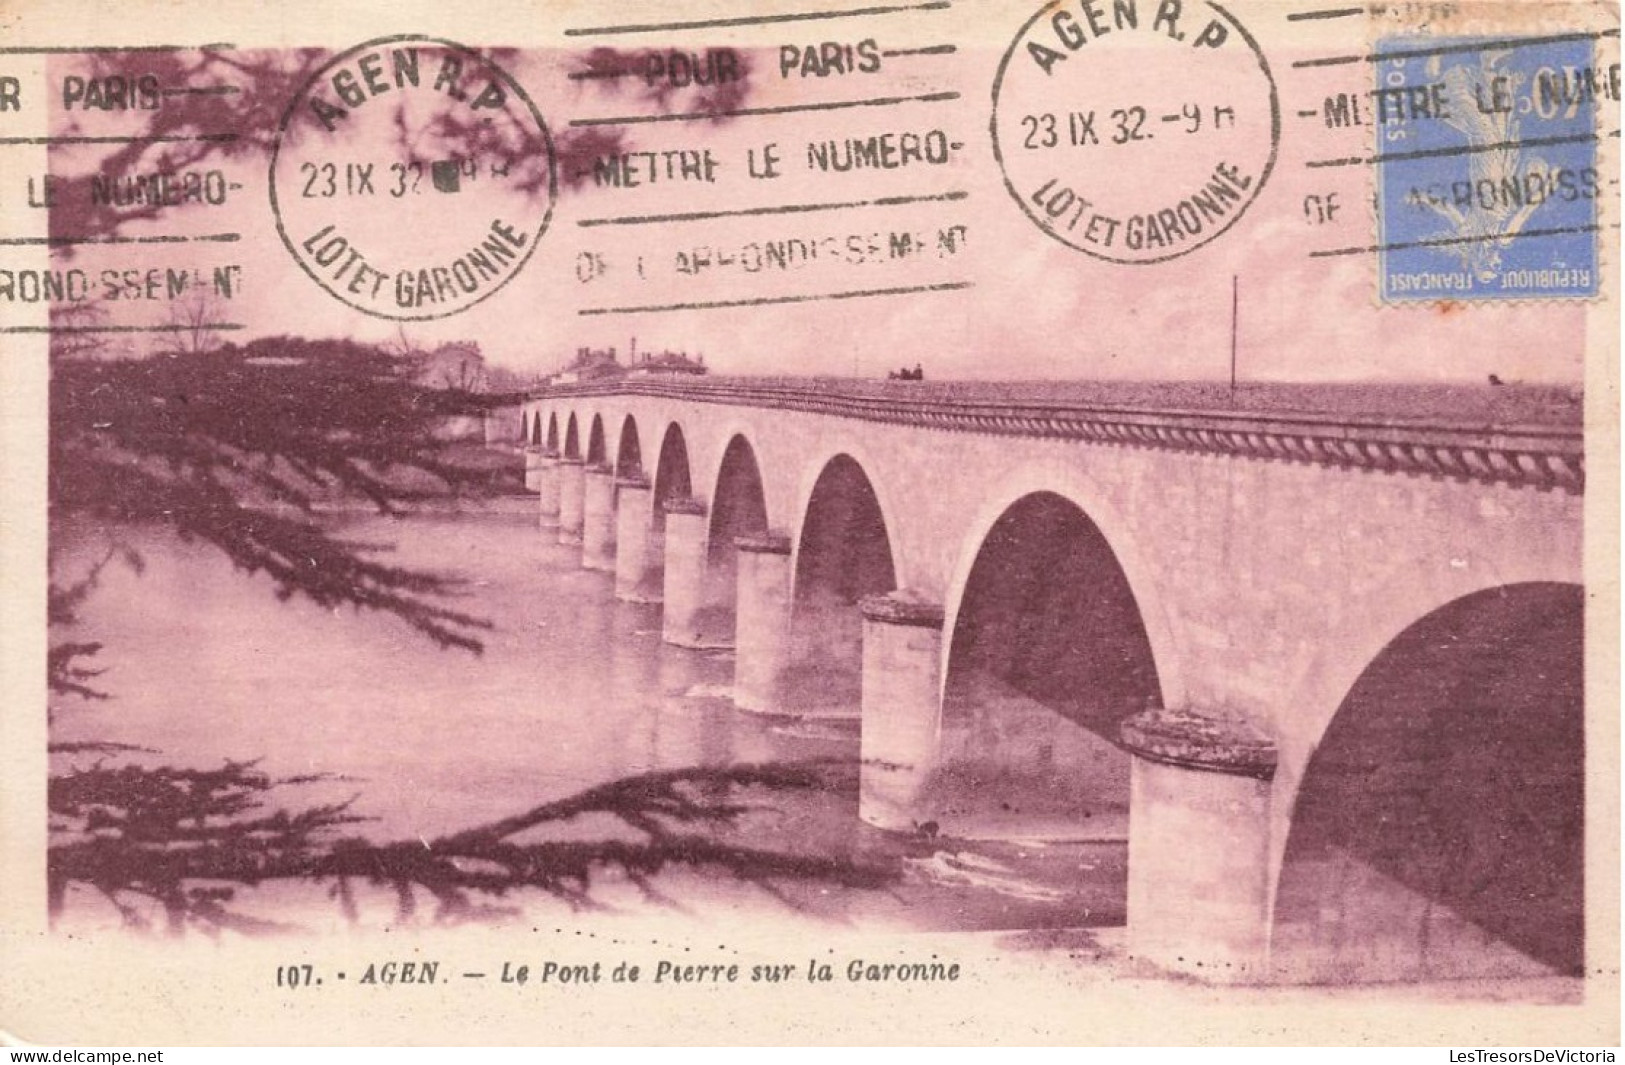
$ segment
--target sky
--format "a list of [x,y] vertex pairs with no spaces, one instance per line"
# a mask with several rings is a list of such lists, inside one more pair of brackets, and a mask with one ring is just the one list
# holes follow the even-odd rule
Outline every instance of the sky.
[[[1192,43],[1218,16],[1192,13],[1183,29],[1153,28],[1151,4],[1128,26],[1073,5],[1070,27],[982,13],[992,27],[928,15],[582,38],[581,45],[492,52],[502,75],[469,57],[460,102],[432,89],[429,74],[449,53],[423,41],[418,87],[393,84],[387,47],[354,50],[299,90],[163,96],[163,108],[238,106],[199,114],[198,128],[270,129],[290,105],[293,129],[272,168],[267,151],[240,147],[197,164],[229,183],[223,204],[188,203],[118,227],[120,236],[237,234],[234,241],[78,247],[55,258],[139,295],[149,270],[239,268],[241,285],[218,311],[238,340],[280,333],[418,342],[475,341],[492,363],[535,374],[559,368],[582,346],[701,353],[714,372],[878,376],[919,362],[933,378],[1067,378],[1337,381],[1385,380],[1578,382],[1583,376],[1587,308],[1583,300],[1494,298],[1484,277],[1467,298],[1380,302],[1379,270],[1459,276],[1466,260],[1363,251],[1383,239],[1373,195],[1382,165],[1362,161],[1429,120],[1328,129],[1325,100],[1347,92],[1371,105],[1380,64],[1314,65],[1348,38],[1287,23],[1279,5],[1236,4],[1215,48]],[[478,303],[452,290],[402,308],[398,278],[454,261],[489,238],[499,220],[522,240],[523,264],[481,279]],[[87,136],[143,132],[155,112],[67,102],[68,78],[97,74],[83,58],[65,57],[49,64],[53,132]],[[495,117],[498,145],[485,145],[455,191],[437,189],[427,164],[459,152],[436,123]],[[1209,207],[1202,235],[1126,247],[1131,218],[1166,218]],[[105,172],[112,150],[98,143],[52,147],[53,174]],[[116,322],[163,323],[176,317],[165,298],[106,302]],[[1456,154],[1412,167],[1416,183],[1463,181],[1475,173]],[[520,177],[540,174],[538,115],[555,148],[555,190],[519,190]],[[375,273],[340,267],[312,265],[317,249],[342,235]],[[230,68],[210,63],[165,88],[214,90],[233,83]],[[1425,211],[1406,222],[1426,240],[1470,232]],[[361,59],[371,53],[377,91],[348,107],[334,73],[366,89]],[[1553,204],[1520,223],[1533,229],[1593,207]],[[1229,173],[1243,203],[1191,198]],[[1502,162],[1514,177],[1550,163],[1528,150]],[[870,165],[839,172],[853,141],[874,146]],[[348,112],[327,131],[309,105],[313,96]],[[1577,130],[1616,124],[1612,109],[1570,117]],[[1111,251],[1083,237],[1096,214],[1095,238],[1118,222]],[[671,116],[719,109],[751,113],[683,121]],[[56,208],[53,235],[73,229],[73,211]],[[394,164],[417,184],[392,197]],[[676,86],[696,64],[713,84]],[[493,83],[501,105],[470,106]],[[371,166],[371,182],[356,190],[356,167]],[[120,70],[139,77],[147,60],[132,58]],[[1043,226],[1044,202],[1066,209]],[[134,169],[152,173],[159,145]],[[319,195],[332,165],[336,195]],[[444,317],[400,322],[429,308]]]

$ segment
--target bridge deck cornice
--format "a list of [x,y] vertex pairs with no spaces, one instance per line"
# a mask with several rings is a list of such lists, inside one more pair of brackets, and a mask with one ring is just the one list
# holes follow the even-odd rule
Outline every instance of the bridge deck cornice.
[[[914,397],[874,382],[811,379],[766,383],[745,378],[662,379],[634,377],[559,385],[532,393],[531,400],[638,396],[676,401],[789,411],[938,430],[1158,449],[1262,461],[1296,462],[1360,471],[1432,477],[1580,493],[1584,486],[1584,438],[1579,424],[1562,424],[1294,410],[1205,409],[1010,397],[986,398],[942,393]],[[962,391],[999,391],[999,385],[963,386]],[[1383,386],[1385,394],[1405,396],[1404,386]],[[1417,386],[1416,395],[1430,394],[1426,386]],[[1248,386],[1256,400],[1260,386]]]

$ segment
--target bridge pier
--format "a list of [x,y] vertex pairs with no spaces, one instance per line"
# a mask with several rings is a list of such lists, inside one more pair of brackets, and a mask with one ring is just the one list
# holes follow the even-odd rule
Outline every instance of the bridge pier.
[[560,492],[560,463],[556,452],[544,452],[537,476],[539,500],[539,527],[543,529],[556,529],[559,524]]
[[620,481],[615,509],[615,538],[614,545],[615,596],[620,600],[634,602],[661,602],[661,589],[657,586],[651,538],[653,497],[650,482],[638,473]]
[[524,488],[528,491],[535,492],[539,490],[544,457],[541,447],[527,444],[523,449],[524,459]]
[[588,570],[612,572],[616,569],[615,546],[615,488],[613,471],[608,465],[597,465],[585,468],[582,511],[582,566]]
[[583,527],[583,505],[585,485],[584,461],[578,457],[566,456],[559,461],[559,510],[558,543],[568,545],[581,544]]
[[737,538],[736,647],[733,701],[740,709],[771,714],[780,710],[782,682],[789,655],[790,537],[781,534],[770,533]]
[[938,762],[940,737],[939,679],[942,660],[944,608],[902,591],[863,598],[861,730],[860,818],[885,829],[911,831],[930,819],[921,808],[921,800]]
[[691,497],[668,499],[665,504],[666,515],[662,637],[664,641],[678,646],[697,647],[704,646],[700,622],[703,606],[703,588],[707,554],[707,509],[704,502]]
[[1128,945],[1131,956],[1160,968],[1215,982],[1248,983],[1264,981],[1268,970],[1269,816],[1276,750],[1272,741],[1244,722],[1211,719],[1183,711],[1154,710],[1125,720],[1120,737],[1132,755],[1127,900]]

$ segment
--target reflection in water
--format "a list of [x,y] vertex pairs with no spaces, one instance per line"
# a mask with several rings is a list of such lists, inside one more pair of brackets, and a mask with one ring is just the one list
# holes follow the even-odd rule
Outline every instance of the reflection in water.
[[[134,760],[205,767],[253,757],[272,778],[320,773],[342,778],[301,788],[289,806],[357,797],[352,810],[371,819],[358,829],[371,840],[430,840],[616,780],[657,769],[857,758],[857,722],[808,722],[737,712],[728,701],[732,654],[672,647],[660,641],[659,607],[615,601],[609,576],[580,569],[579,551],[538,533],[529,506],[395,521],[376,517],[348,519],[356,538],[393,545],[393,563],[455,571],[466,577],[466,608],[493,621],[483,656],[436,649],[391,618],[277,602],[267,581],[235,572],[216,552],[157,534],[129,533],[147,561],[144,574],[110,568],[72,638],[103,641],[109,703],[68,707],[53,723],[53,741],[101,740],[137,744],[163,753]],[[1020,841],[972,845],[883,835],[858,821],[854,784],[824,791],[752,796],[753,812],[736,830],[738,842],[842,855],[899,869],[902,880],[884,892],[805,884],[786,898],[821,914],[867,925],[936,928],[1060,927],[1122,923],[1125,868],[1121,843],[1049,845]],[[686,908],[761,906],[761,897],[736,884],[683,875],[677,895]],[[99,531],[70,530],[54,544],[66,575],[104,553],[107,536]]]
[[1097,733],[1080,726],[984,670],[972,667],[956,671],[944,705],[941,763],[924,800],[947,831],[980,837],[1128,840],[1129,758],[1120,748]]

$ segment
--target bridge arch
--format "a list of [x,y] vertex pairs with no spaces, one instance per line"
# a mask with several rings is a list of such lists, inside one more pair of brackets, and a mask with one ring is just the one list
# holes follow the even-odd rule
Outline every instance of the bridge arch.
[[582,457],[581,453],[576,413],[572,411],[569,415],[565,433],[563,456],[569,459],[578,459]]
[[628,413],[623,420],[618,442],[615,466],[615,474],[618,479],[641,475],[643,471],[643,463],[637,422],[632,414]]
[[693,495],[688,446],[682,426],[675,420],[666,425],[662,438],[653,484],[654,499],[653,522],[657,529],[664,529],[665,520],[664,502]]
[[709,506],[706,567],[703,593],[705,608],[704,623],[711,638],[717,642],[732,642],[735,630],[735,603],[737,592],[737,550],[735,542],[738,537],[764,534],[769,528],[763,481],[755,450],[744,433],[735,433],[729,439],[719,463]]
[[855,714],[860,707],[862,686],[862,618],[858,603],[863,597],[899,588],[893,530],[874,485],[863,464],[843,450],[824,459],[807,493],[793,545],[790,662],[785,708],[804,713]]
[[723,543],[730,558],[733,550],[733,537],[758,534],[767,531],[768,523],[764,485],[756,452],[746,435],[736,432],[730,437],[719,463],[710,504],[710,540],[712,544]]
[[1016,498],[990,526],[977,548],[955,604],[942,677],[941,750],[934,784],[954,810],[948,830],[957,835],[1010,835],[1126,839],[1131,758],[1118,744],[1119,725],[1129,716],[1163,703],[1155,659],[1134,591],[1106,536],[1080,505],[1056,492],[1041,489]]
[[843,456],[856,464],[863,473],[876,502],[890,543],[890,560],[898,587],[910,587],[913,579],[913,572],[906,557],[904,539],[899,533],[902,510],[893,499],[886,480],[874,472],[883,468],[875,455],[853,436],[843,434],[825,442],[823,447],[802,465],[794,498],[793,527],[790,531],[792,547],[792,573],[797,571],[807,520],[816,488],[831,463]]
[[[1318,744],[1361,674],[1396,636],[1414,622],[1458,600],[1499,587],[1533,583],[1577,584],[1582,579],[1578,535],[1572,543],[1549,551],[1495,550],[1492,544],[1440,542],[1405,560],[1361,595],[1362,608],[1356,613],[1334,615],[1335,627],[1315,642],[1318,649],[1291,673],[1281,704],[1286,710],[1270,725],[1279,750],[1279,763],[1272,786],[1270,885],[1277,888],[1299,785]],[[1510,542],[1522,543],[1522,536],[1513,531]]]
[[[1045,461],[1022,465],[999,477],[998,490],[984,500],[967,527],[950,574],[944,599],[944,634],[950,641],[959,624],[959,615],[976,561],[995,526],[1022,498],[1041,493],[1057,496],[1082,512],[1104,540],[1131,590],[1151,653],[1152,663],[1163,706],[1182,707],[1187,699],[1183,663],[1163,588],[1153,559],[1143,550],[1123,507],[1117,504],[1108,490],[1071,464]],[[945,694],[948,671],[945,667],[940,683]]]
[[[559,447],[559,438],[558,419],[556,413],[549,413],[545,445],[548,451],[557,454]],[[537,417],[540,418],[540,412]]]
[[1272,963],[1281,979],[1381,980],[1578,972],[1583,964],[1584,830],[1583,588],[1570,582],[1533,581],[1485,588],[1452,600],[1392,635],[1352,682],[1298,781],[1276,887],[1271,928]]
[[586,463],[590,466],[607,464],[607,450],[602,414],[594,413],[590,427],[587,451],[585,458]]

